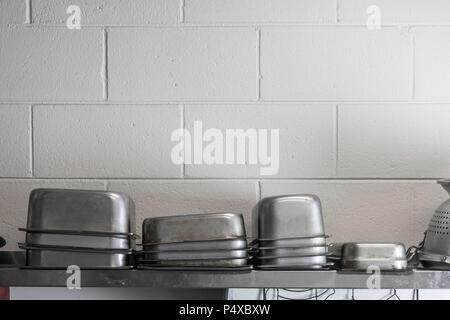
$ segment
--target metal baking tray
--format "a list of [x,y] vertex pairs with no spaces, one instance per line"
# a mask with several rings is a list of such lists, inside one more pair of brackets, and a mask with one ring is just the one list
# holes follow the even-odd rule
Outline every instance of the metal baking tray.
[[121,193],[106,191],[80,190],[60,189],[35,189],[30,193],[27,225],[27,229],[38,230],[60,230],[83,231],[122,233],[135,233],[135,214],[133,201],[126,195]]
[[242,259],[215,259],[193,260],[162,260],[156,261],[140,260],[139,265],[155,266],[176,267],[242,267],[248,265],[248,259],[240,258]]
[[81,268],[120,268],[132,266],[132,254],[116,253],[80,252],[70,251],[42,250],[44,249],[27,249],[26,254],[26,266],[36,268],[66,268],[71,265],[75,265]]
[[254,210],[253,215],[253,233],[259,240],[271,240],[288,238],[309,237],[324,236],[324,226],[320,199],[314,195],[284,195],[265,198],[259,201]]
[[330,236],[326,235],[316,237],[296,238],[290,238],[271,240],[263,240],[259,239],[253,242],[252,246],[256,246],[260,248],[265,248],[270,249],[268,248],[291,247],[295,247],[299,248],[315,246],[326,246],[326,239]]
[[248,258],[248,254],[247,250],[216,250],[214,251],[200,250],[198,251],[169,251],[149,252],[147,251],[139,252],[142,256],[142,260],[194,260],[217,259],[231,259]]
[[246,237],[244,222],[242,215],[235,213],[208,213],[206,214],[182,215],[151,218],[145,219],[143,223],[143,243],[149,244],[152,243],[171,243],[189,241],[214,240],[220,240],[242,238]]
[[250,265],[234,267],[204,267],[188,266],[174,267],[166,266],[144,265],[139,265],[135,268],[144,270],[171,271],[223,271],[230,272],[228,271],[237,272],[248,272],[252,270],[253,266]]
[[332,266],[333,268],[333,263],[324,263],[326,264],[312,265],[307,264],[301,265],[258,265],[254,267],[261,270],[329,270]]
[[132,237],[124,236],[107,237],[99,236],[91,236],[69,235],[61,234],[39,233],[26,233],[26,245],[40,245],[57,246],[80,247],[94,248],[117,249],[135,249],[135,241]]
[[257,256],[262,258],[269,257],[297,257],[304,256],[321,255],[325,255],[327,252],[327,246],[314,246],[316,247],[294,248],[285,248],[267,249],[259,248],[256,252]]
[[366,270],[370,266],[378,266],[382,270],[399,270],[406,269],[407,267],[406,251],[404,245],[400,243],[344,243],[342,246],[342,250],[341,265],[342,269],[347,269]]
[[276,265],[280,266],[285,265],[322,265],[327,263],[326,255],[315,255],[317,256],[294,257],[285,257],[263,258],[258,258],[254,259],[256,265]]
[[181,251],[185,250],[189,251],[194,250],[228,250],[247,249],[247,243],[246,239],[230,239],[228,240],[222,240],[200,241],[188,241],[175,243],[163,244],[143,244],[143,251]]

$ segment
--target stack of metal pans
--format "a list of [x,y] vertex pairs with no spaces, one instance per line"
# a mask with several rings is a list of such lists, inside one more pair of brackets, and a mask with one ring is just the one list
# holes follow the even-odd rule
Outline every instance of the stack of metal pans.
[[203,214],[158,217],[145,219],[143,225],[143,249],[140,253],[138,267],[145,269],[161,268],[166,269],[248,269],[248,254],[245,227],[242,215],[234,213],[209,213]]
[[253,219],[253,233],[257,238],[252,245],[254,252],[254,265],[261,269],[322,269],[330,265],[327,261],[327,248],[320,199],[314,195],[289,195],[271,197],[263,199],[255,207]]
[[[450,269],[450,199],[448,199],[438,207],[431,219],[426,232],[423,247],[420,248],[418,253],[419,259],[424,267],[429,268],[445,269],[446,270]],[[439,180],[438,182],[450,195],[450,179],[446,179],[444,180]]]
[[134,265],[132,260],[135,247],[135,220],[134,203],[128,196],[117,192],[82,190],[52,189],[36,189],[30,193],[27,227],[19,229],[26,232],[26,238],[25,243],[19,243],[19,247],[26,250],[26,266],[32,268],[66,268],[70,265],[75,265],[81,268],[130,268]]

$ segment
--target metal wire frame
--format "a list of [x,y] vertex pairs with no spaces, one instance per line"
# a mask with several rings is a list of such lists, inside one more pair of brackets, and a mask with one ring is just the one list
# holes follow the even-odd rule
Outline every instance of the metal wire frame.
[[[275,288],[275,296],[276,300],[280,300],[280,298],[283,300],[317,300],[327,294],[331,290],[333,291],[327,295],[324,300],[328,300],[331,296],[335,295],[336,291],[334,288],[330,289],[325,289],[319,293],[318,288],[300,289]],[[297,293],[305,293],[315,291],[315,294],[309,297],[299,299],[295,298],[287,297],[280,293],[280,289],[288,292]],[[397,289],[392,289],[391,294],[385,300],[401,300],[397,293]],[[413,289],[413,293],[412,300],[420,300],[419,295],[419,289],[415,288],[417,289]],[[263,300],[267,300],[267,294],[270,288],[263,288]],[[355,288],[351,288],[351,300],[356,300],[355,293]]]
[[399,296],[397,294],[397,289],[393,289],[393,294],[386,299],[386,300],[390,300],[394,298],[396,298],[396,300],[401,300]]
[[[277,301],[280,298],[284,300],[317,300],[321,297],[328,293],[331,289],[325,289],[321,292],[319,293],[317,288],[313,289],[314,288],[308,289],[300,292],[304,292],[313,291],[314,289],[315,294],[309,297],[299,299],[295,298],[286,297],[286,296],[280,294],[279,291],[281,289],[277,289]],[[334,292],[333,293],[327,296],[327,299],[336,292],[335,291],[333,288]],[[283,289],[281,290],[285,290],[289,292],[293,292],[290,290]]]
[[414,289],[413,291],[413,295],[412,300],[419,300],[419,289]]

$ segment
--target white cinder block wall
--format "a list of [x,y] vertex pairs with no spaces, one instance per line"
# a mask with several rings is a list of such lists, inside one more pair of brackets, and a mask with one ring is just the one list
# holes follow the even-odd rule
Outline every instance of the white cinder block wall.
[[[432,212],[448,196],[434,181],[450,175],[450,2],[443,0],[177,0],[0,0],[0,234],[8,240],[7,250],[16,249],[23,236],[16,229],[26,223],[28,192],[37,187],[87,188],[124,191],[133,197],[137,206],[138,224],[146,217],[194,212],[235,211],[244,213],[249,227],[251,207],[263,196],[289,193],[316,193],[322,198],[327,232],[333,235],[333,240],[400,241],[410,245],[420,241]],[[261,176],[255,165],[174,165],[171,160],[171,132],[178,128],[192,129],[195,120],[201,120],[205,129],[251,128],[280,129],[280,170],[276,176]],[[68,5],[78,5],[81,10],[81,30],[69,30],[66,26]],[[370,30],[366,27],[367,7],[377,5],[381,11],[381,30]]]

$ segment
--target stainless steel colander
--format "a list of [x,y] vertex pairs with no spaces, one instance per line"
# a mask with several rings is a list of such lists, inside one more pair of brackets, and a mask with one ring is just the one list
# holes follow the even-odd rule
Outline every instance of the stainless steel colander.
[[[440,262],[448,264],[446,257],[450,256],[450,198],[439,206],[433,215],[428,226],[423,247],[419,254],[419,258],[424,265],[435,265],[437,262],[436,257],[441,257]],[[438,182],[450,195],[450,179],[440,180]]]

